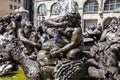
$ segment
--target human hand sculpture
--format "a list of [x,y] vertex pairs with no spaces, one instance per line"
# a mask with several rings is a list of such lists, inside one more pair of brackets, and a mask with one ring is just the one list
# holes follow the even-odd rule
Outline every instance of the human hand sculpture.
[[52,57],[56,57],[60,56],[60,50],[57,48],[53,48],[55,49],[51,49],[50,53]]

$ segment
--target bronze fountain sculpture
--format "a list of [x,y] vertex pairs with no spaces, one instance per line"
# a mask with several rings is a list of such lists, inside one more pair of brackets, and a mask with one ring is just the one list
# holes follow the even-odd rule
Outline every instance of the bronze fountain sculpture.
[[[120,37],[119,32],[120,26],[117,25],[117,27],[111,23],[110,28],[103,31],[102,36],[99,41],[97,41],[95,45],[93,45],[90,49],[90,51],[85,51],[85,47],[83,40],[83,35],[80,23],[81,18],[79,13],[77,12],[71,12],[67,13],[63,16],[52,19],[45,20],[44,24],[45,24],[44,30],[40,29],[41,33],[36,31],[40,31],[34,27],[29,21],[20,23],[22,19],[21,14],[17,14],[12,17],[8,18],[6,22],[5,19],[0,19],[0,20],[4,25],[5,31],[1,32],[0,31],[1,35],[7,34],[8,35],[12,35],[12,36],[11,40],[6,41],[6,43],[1,47],[0,52],[0,62],[6,61],[10,61],[15,62],[15,63],[20,65],[24,72],[28,80],[43,80],[47,78],[51,79],[52,80],[81,80],[82,77],[89,76],[94,78],[97,80],[119,80],[120,78],[120,58],[119,60],[120,54]],[[112,39],[110,35],[110,34],[113,34]]]

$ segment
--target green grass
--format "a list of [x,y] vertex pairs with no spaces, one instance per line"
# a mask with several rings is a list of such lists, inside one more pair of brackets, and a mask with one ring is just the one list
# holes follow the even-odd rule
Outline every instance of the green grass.
[[24,76],[24,71],[23,73],[22,69],[18,69],[17,71],[14,71],[10,73],[3,76],[0,76],[0,80],[27,80],[25,74]]
[[[10,73],[3,76],[0,76],[0,80],[27,80],[26,75],[25,77],[24,73],[22,69],[18,69],[17,71],[14,71]],[[81,80],[97,80],[90,77],[87,76],[83,79]]]

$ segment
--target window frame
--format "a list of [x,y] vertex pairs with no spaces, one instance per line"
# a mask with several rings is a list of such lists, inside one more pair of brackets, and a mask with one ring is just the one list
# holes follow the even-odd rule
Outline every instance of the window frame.
[[[45,16],[47,15],[47,6],[44,4],[40,4],[38,7],[38,15]],[[46,9],[46,10],[45,11],[45,9]],[[44,11],[44,12],[43,13],[43,11]]]
[[[109,0],[106,0],[104,4],[104,11],[115,11],[120,8],[119,4],[120,6],[120,0],[113,0],[113,4],[111,0],[107,1]],[[119,9],[118,11],[120,11]],[[113,7],[112,8],[112,6],[113,6]]]
[[[51,7],[51,15],[60,15],[62,10],[62,7],[60,3],[56,2],[57,3],[53,3],[53,5]],[[54,8],[55,10],[57,6],[57,14],[54,10],[54,14],[53,12]],[[60,9],[58,9],[59,6]],[[59,11],[58,12],[58,10],[59,10]]]
[[[83,7],[84,6],[83,8],[83,12],[86,13],[94,13],[98,12],[98,10],[99,4],[97,0],[88,0],[84,3]],[[91,9],[91,10],[90,11],[90,9]]]
[[13,10],[14,8],[14,7],[11,3],[9,6],[9,9]]

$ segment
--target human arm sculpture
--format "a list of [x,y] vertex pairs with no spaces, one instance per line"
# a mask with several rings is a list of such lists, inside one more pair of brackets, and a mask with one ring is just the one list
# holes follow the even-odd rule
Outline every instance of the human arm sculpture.
[[67,24],[67,22],[61,22],[57,23],[59,22],[54,22],[50,20],[46,20],[48,21],[45,21],[45,25],[50,28],[54,28],[55,27],[60,28],[64,28]]
[[47,27],[56,28],[64,28],[69,27],[73,28],[73,31],[71,33],[73,34],[69,37],[71,38],[68,44],[67,44],[63,47],[58,50],[52,50],[52,53],[50,53],[54,56],[55,56],[61,53],[66,54],[68,54],[65,52],[67,52],[78,47],[80,44],[83,38],[82,31],[81,27],[80,26],[79,21],[81,18],[79,14],[75,13],[71,13],[69,14],[68,14],[62,17],[63,19],[61,23],[61,21],[59,22],[53,20],[49,20],[45,22],[45,24]]
[[105,41],[106,37],[107,32],[108,34],[109,29],[105,29],[107,30],[104,30],[99,41],[100,42],[101,42]]
[[70,43],[65,46],[59,50],[62,52],[65,52],[78,46],[82,38],[82,31],[80,27],[76,28],[74,28],[74,30],[72,34]]
[[[50,28],[64,28],[68,26],[70,21],[71,20],[76,17],[76,14],[69,13],[71,14],[66,14],[66,15],[55,18],[46,20],[45,23],[46,26]],[[74,20],[74,22],[75,22],[75,21]]]
[[29,40],[23,36],[22,29],[19,29],[18,32],[19,39],[25,43],[27,43],[34,46],[35,47],[41,47],[41,45],[37,43],[33,42]]

